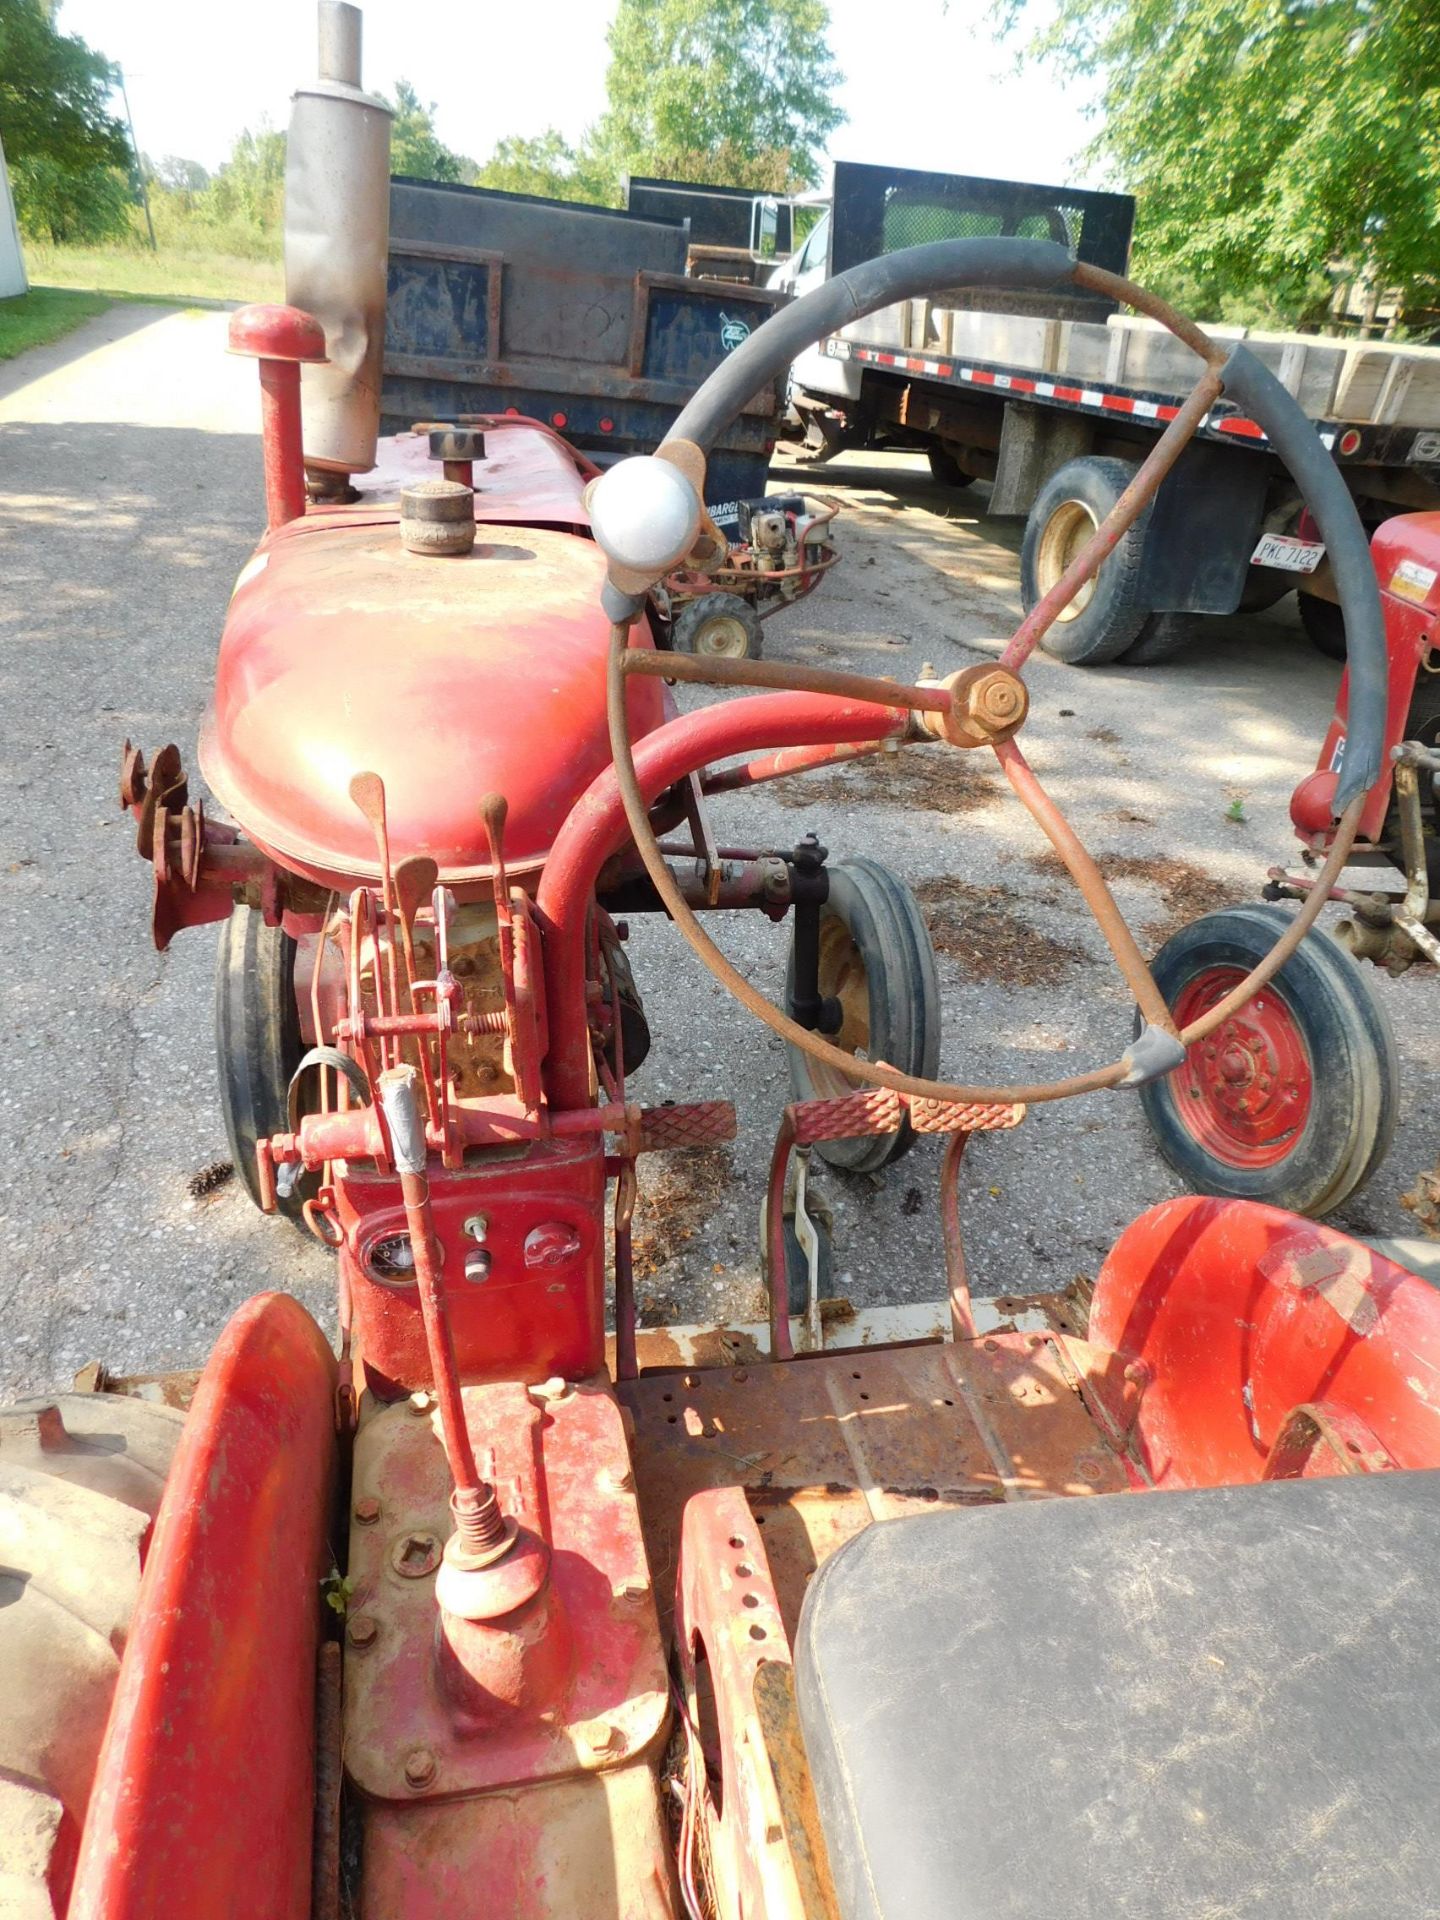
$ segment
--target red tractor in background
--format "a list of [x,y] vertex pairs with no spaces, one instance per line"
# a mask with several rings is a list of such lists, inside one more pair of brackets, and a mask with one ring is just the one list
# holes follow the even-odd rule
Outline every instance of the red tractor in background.
[[[294,1299],[260,1294],[236,1313],[194,1385],[160,1383],[185,1416],[113,1392],[57,1396],[5,1416],[0,1884],[18,1912],[95,1920],[234,1915],[639,1920],[1050,1914],[1174,1920],[1204,1912],[1415,1920],[1434,1911],[1440,1719],[1433,1539],[1440,1514],[1440,1298],[1405,1267],[1321,1225],[1247,1201],[1184,1198],[1150,1210],[1116,1242],[1092,1293],[972,1302],[957,1197],[969,1134],[1020,1125],[1030,1103],[1150,1086],[1268,986],[1305,939],[1370,809],[1386,726],[1386,658],[1373,572],[1349,496],[1296,406],[1242,348],[1228,354],[1141,289],[1101,275],[1104,291],[1169,326],[1202,360],[1200,381],[1122,499],[994,662],[915,686],[788,665],[657,652],[649,593],[674,570],[716,560],[702,505],[706,453],[737,407],[840,319],[939,288],[1094,286],[1097,276],[1050,241],[967,240],[902,250],[843,274],[769,320],[705,383],[662,447],[584,483],[560,439],[527,421],[498,422],[464,477],[421,478],[428,440],[383,447],[350,501],[308,502],[298,366],[327,352],[324,329],[294,308],[245,309],[231,340],[261,361],[269,526],[230,603],[200,765],[232,819],[207,819],[173,751],[126,755],[123,790],[154,872],[154,935],[223,920],[220,1014],[230,1124],[264,1208],[289,1211],[336,1252],[339,1353]],[[1029,652],[1122,535],[1222,390],[1239,398],[1291,465],[1329,547],[1350,640],[1348,740],[1317,883],[1267,955],[1180,1029],[1092,860],[1021,749]],[[841,885],[820,850],[717,849],[707,800],[880,749],[991,753],[1083,892],[1142,1013],[1121,1057],[1051,1084],[940,1082],[929,948],[900,884],[862,860]],[[638,1156],[730,1138],[736,1118],[720,1087],[648,1107],[630,1089],[647,1033],[613,920],[663,910],[713,973],[791,1047],[798,1093],[778,1115],[767,1216],[768,1351],[718,1333],[703,1354],[637,1325],[629,1233]],[[801,1352],[813,1298],[792,1298],[783,1200],[796,1156],[872,1145],[890,1159],[918,1132],[944,1137],[938,1198],[949,1280],[946,1338]],[[793,920],[786,1009],[765,1003],[711,942],[703,918],[733,909]],[[665,681],[744,694],[679,711]]]
[[[1440,611],[1440,514],[1398,515],[1377,528],[1369,546],[1383,610],[1387,670],[1383,764],[1366,801],[1347,866],[1376,875],[1377,887],[1319,882],[1317,872],[1335,844],[1334,802],[1349,745],[1350,675],[1344,675],[1316,768],[1294,790],[1290,813],[1301,842],[1303,873],[1271,868],[1262,903],[1211,913],[1172,936],[1153,962],[1154,976],[1179,1025],[1186,1026],[1221,1001],[1289,921],[1284,902],[1319,896],[1349,908],[1332,937],[1317,928],[1291,957],[1268,989],[1190,1049],[1179,1071],[1142,1089],[1141,1098],[1159,1146],[1178,1171],[1199,1191],[1255,1199],[1321,1217],[1344,1206],[1374,1173],[1391,1145],[1399,1112],[1399,1059],[1390,1021],[1357,959],[1400,975],[1418,962],[1440,961],[1436,776],[1440,773],[1440,688],[1434,654]],[[1405,1199],[1429,1229],[1439,1221],[1435,1176],[1422,1173],[1418,1191]]]

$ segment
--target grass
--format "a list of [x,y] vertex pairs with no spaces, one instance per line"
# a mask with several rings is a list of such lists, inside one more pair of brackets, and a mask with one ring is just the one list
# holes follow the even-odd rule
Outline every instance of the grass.
[[25,294],[0,301],[0,361],[8,360],[32,347],[45,344],[64,335],[87,319],[104,310],[110,302],[100,293],[37,286]]
[[116,298],[175,304],[275,301],[283,299],[283,275],[279,261],[254,260],[217,252],[165,249],[152,253],[147,248],[47,246],[26,242],[26,259],[32,278],[56,289],[83,289]]

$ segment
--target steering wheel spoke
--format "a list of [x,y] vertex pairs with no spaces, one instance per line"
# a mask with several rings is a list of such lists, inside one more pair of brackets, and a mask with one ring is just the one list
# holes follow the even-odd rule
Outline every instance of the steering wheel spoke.
[[1042,785],[1016,741],[998,743],[994,751],[1015,794],[1055,848],[1095,920],[1148,1026],[1176,1038],[1178,1030],[1131,930],[1112,895],[1099,866]]

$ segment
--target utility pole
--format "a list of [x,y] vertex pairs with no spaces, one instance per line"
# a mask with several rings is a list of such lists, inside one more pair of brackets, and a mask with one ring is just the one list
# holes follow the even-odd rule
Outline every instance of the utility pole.
[[158,251],[153,223],[143,162],[138,148],[124,75],[122,67],[116,66],[124,104],[132,149],[135,161],[147,226],[150,247],[153,252]]

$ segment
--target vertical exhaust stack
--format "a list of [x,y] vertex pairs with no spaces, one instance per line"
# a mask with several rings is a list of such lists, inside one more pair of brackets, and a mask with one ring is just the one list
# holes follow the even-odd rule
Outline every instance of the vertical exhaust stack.
[[314,489],[343,494],[350,475],[374,467],[379,429],[387,272],[391,108],[361,90],[361,10],[343,0],[319,0],[319,80],[294,95],[287,147],[285,234],[286,301],[320,319],[326,334],[328,364],[305,367],[302,379],[304,463]]

